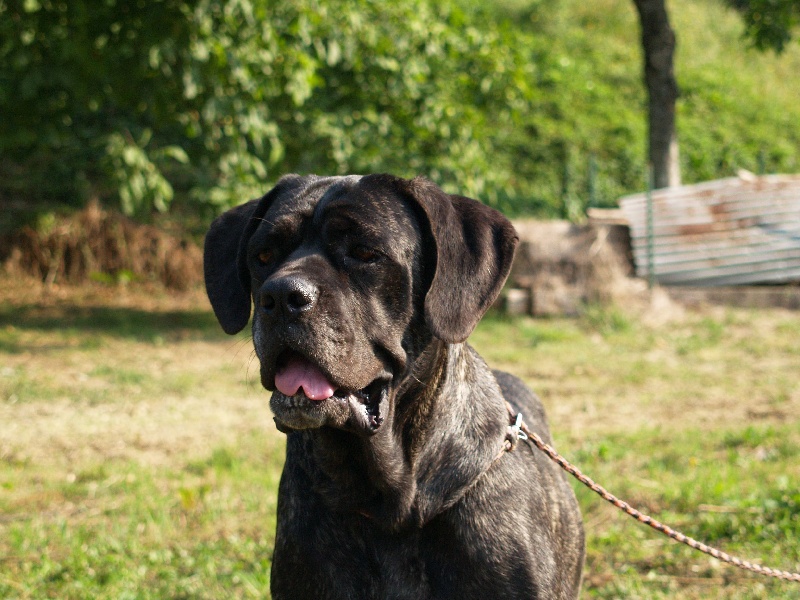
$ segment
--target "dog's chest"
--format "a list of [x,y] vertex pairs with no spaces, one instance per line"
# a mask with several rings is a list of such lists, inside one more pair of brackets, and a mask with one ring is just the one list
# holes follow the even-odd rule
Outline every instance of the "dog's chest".
[[379,531],[363,517],[356,516],[348,519],[346,526],[338,519],[314,519],[315,523],[306,522],[302,527],[285,527],[277,541],[273,565],[273,595],[276,600],[283,598],[299,600],[306,598],[320,600],[339,598],[387,600],[422,600],[433,597],[429,584],[418,534],[387,534]]

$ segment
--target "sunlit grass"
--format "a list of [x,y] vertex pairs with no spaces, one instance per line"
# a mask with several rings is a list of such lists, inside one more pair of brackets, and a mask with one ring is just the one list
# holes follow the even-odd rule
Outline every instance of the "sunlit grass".
[[[219,333],[212,315],[204,310],[180,314],[109,308],[75,314],[29,303],[0,312],[0,419],[0,598],[267,598],[277,485],[283,459],[283,436],[273,429],[247,337],[228,338]],[[579,319],[533,319],[488,315],[470,340],[490,364],[521,375],[543,398],[558,449],[596,480],[637,507],[694,537],[746,558],[793,571],[800,567],[800,390],[797,385],[800,357],[796,312],[720,310],[681,314],[656,324],[618,308],[589,307]],[[589,538],[584,598],[794,598],[795,586],[743,574],[642,527],[575,482]]]

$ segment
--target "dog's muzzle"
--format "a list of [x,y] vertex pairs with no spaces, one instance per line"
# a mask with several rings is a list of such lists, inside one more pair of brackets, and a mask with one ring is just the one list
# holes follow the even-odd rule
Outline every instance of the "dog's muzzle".
[[349,390],[335,387],[315,364],[298,355],[292,355],[275,374],[275,389],[270,404],[278,428],[284,432],[328,426],[344,429],[365,435],[373,435],[383,423],[391,378],[388,373],[383,374],[366,387],[359,390]]

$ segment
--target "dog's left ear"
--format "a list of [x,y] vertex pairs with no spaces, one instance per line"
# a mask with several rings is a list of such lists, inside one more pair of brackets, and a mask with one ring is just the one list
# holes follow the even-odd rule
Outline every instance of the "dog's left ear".
[[428,326],[436,337],[448,343],[459,343],[465,341],[481,318],[497,297],[510,271],[518,238],[511,222],[498,211],[470,198],[447,194],[434,184],[422,177],[410,181],[411,193],[426,215],[435,248],[435,272],[425,299],[425,315]]

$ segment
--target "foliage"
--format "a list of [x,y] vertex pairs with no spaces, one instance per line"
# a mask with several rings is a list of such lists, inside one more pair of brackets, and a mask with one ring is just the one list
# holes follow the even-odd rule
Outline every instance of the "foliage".
[[156,150],[148,155],[146,147],[152,136],[152,131],[146,128],[139,141],[127,140],[121,133],[112,133],[107,136],[106,155],[109,177],[118,189],[120,205],[124,213],[129,215],[146,213],[150,209],[154,208],[162,212],[166,211],[174,196],[173,188],[153,160],[171,158],[183,164],[189,163],[188,156],[180,146],[168,146]]
[[[214,22],[215,42],[230,47],[226,60],[233,60],[238,69],[253,73],[266,66],[255,59],[266,40],[269,55],[281,58],[269,63],[269,78],[251,77],[257,86],[243,87],[233,97],[233,106],[212,97],[206,104],[220,115],[245,114],[249,122],[275,123],[259,140],[250,135],[254,156],[270,156],[262,166],[272,180],[277,173],[293,171],[335,173],[387,171],[408,176],[424,172],[446,186],[490,198],[499,196],[501,190],[513,194],[518,187],[507,152],[501,152],[502,136],[537,99],[534,42],[500,26],[476,27],[477,20],[448,2],[433,4],[417,0],[390,3],[364,0],[357,2],[300,2],[269,5],[254,17],[251,36],[244,15],[234,13]],[[215,186],[215,201],[231,202],[225,171],[221,185]],[[253,188],[263,189],[264,176],[253,172]],[[264,113],[253,118],[253,109]]]
[[[800,169],[800,106],[796,101],[795,76],[800,65],[800,44],[787,48],[780,57],[749,49],[734,54],[730,48],[740,44],[744,29],[740,16],[719,4],[706,7],[690,4],[675,12],[675,26],[682,36],[677,66],[681,95],[678,105],[678,130],[684,171],[692,181],[701,181],[734,174],[739,167],[755,172],[778,172],[797,173]],[[692,48],[703,48],[703,52],[694,52]]]
[[[611,206],[621,194],[641,190],[645,163],[645,110],[635,13],[631,4],[612,1],[506,0],[488,4],[469,0],[285,0],[156,0],[147,3],[77,0],[6,0],[0,3],[0,108],[0,160],[0,197],[80,205],[93,196],[140,216],[175,205],[193,213],[214,212],[263,193],[282,173],[334,173],[387,171],[406,176],[426,174],[449,190],[476,196],[512,214],[578,215],[589,201]],[[743,68],[726,67],[731,55],[740,57],[740,21],[737,32],[711,41],[725,46],[715,60],[677,74],[685,97],[679,103],[684,180],[693,181],[729,175],[738,167],[791,171],[800,168],[799,110],[784,81],[766,82],[775,89],[770,97],[752,90],[753,73],[770,72],[761,56],[745,56]],[[676,0],[670,6],[678,21],[683,13],[704,20],[710,13],[728,23],[734,10],[699,0]],[[709,49],[701,33],[677,27],[681,47]],[[796,60],[787,48],[784,63]]]
[[[678,40],[675,69],[681,94],[677,103],[677,129],[683,182],[690,183],[731,176],[740,168],[756,172],[800,172],[800,107],[796,101],[795,76],[800,64],[800,47],[787,48],[781,56],[772,56],[742,46],[743,24],[738,14],[720,2],[700,0],[670,0],[669,9]],[[645,182],[646,130],[646,97],[643,83],[638,19],[632,2],[563,0],[548,3],[546,17],[539,14],[529,25],[553,41],[550,48],[554,62],[565,66],[557,85],[558,93],[548,94],[557,103],[562,118],[557,123],[559,137],[571,151],[573,184],[582,198],[588,197],[588,157],[595,154],[599,168],[597,184],[600,202],[611,204],[622,194],[641,191]],[[512,13],[516,22],[525,23],[524,14]]]
[[773,50],[779,53],[785,49],[787,44],[792,38],[794,28],[800,26],[800,4],[795,0],[729,0],[730,4],[741,11],[746,27],[746,35],[759,50]]
[[[165,146],[182,135],[182,130],[173,123],[175,102],[182,94],[180,80],[175,77],[177,49],[188,41],[188,28],[184,16],[185,4],[179,0],[162,0],[150,3],[68,1],[64,0],[11,0],[0,4],[0,111],[5,116],[0,122],[0,151],[5,159],[1,168],[12,192],[70,202],[82,201],[92,195],[108,195],[108,183],[102,176],[101,158],[116,145],[110,136],[124,134],[138,140],[147,128],[160,132],[155,147]],[[148,196],[166,198],[163,178],[156,176],[145,182],[152,188],[140,193],[137,202]]]
[[[267,183],[287,171],[338,173],[386,170],[406,175],[422,172],[462,192],[494,198],[520,195],[524,185],[516,179],[512,157],[500,147],[523,114],[535,112],[538,47],[543,44],[450,4],[410,0],[390,4],[372,0],[319,2],[315,0],[280,2],[240,0],[226,2],[163,0],[152,5],[106,2],[99,11],[89,1],[30,0],[4,6],[3,29],[9,42],[2,47],[5,88],[0,104],[16,117],[0,129],[0,144],[30,180],[37,165],[46,172],[57,159],[63,165],[57,185],[66,200],[82,191],[77,181],[101,196],[116,194],[128,214],[145,207],[166,208],[172,195],[170,176],[199,202],[223,207],[262,193]],[[154,168],[166,148],[187,167]],[[109,166],[110,177],[103,179],[97,164]]]

